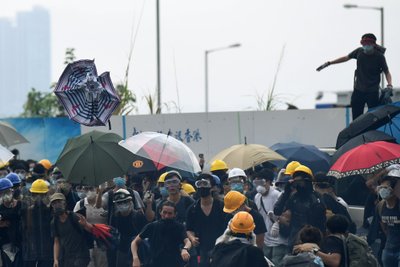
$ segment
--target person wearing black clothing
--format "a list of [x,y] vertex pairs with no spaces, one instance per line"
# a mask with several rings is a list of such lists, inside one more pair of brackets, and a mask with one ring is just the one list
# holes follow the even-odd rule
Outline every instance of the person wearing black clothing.
[[352,112],[353,120],[363,114],[365,103],[371,108],[379,105],[379,84],[381,79],[380,76],[382,72],[384,73],[387,81],[387,87],[392,89],[392,78],[388,68],[384,54],[385,50],[386,49],[376,44],[377,39],[374,34],[368,33],[363,35],[360,42],[362,47],[356,49],[347,55],[331,61],[329,61],[317,68],[317,72],[330,65],[346,62],[351,59],[357,59],[357,68],[354,77],[354,90],[351,99]]
[[83,216],[66,210],[66,201],[65,196],[61,193],[54,193],[50,198],[50,204],[54,214],[51,226],[52,234],[54,238],[54,267],[87,267],[90,261],[90,256],[89,249],[83,230],[90,232],[92,227],[91,225],[87,223]]
[[20,224],[20,216],[21,202],[14,199],[13,196],[13,190],[12,188],[13,184],[6,178],[2,178],[0,181],[0,199],[2,203],[0,206],[0,240],[1,256],[3,267],[18,267],[22,266],[21,243],[21,232],[19,228]]
[[131,194],[125,189],[119,189],[114,194],[113,200],[114,204],[113,214],[111,216],[111,226],[115,227],[120,232],[120,241],[117,250],[107,250],[108,260],[108,267],[126,267],[131,266],[130,245],[133,239],[140,233],[142,229],[148,222],[142,212],[136,211],[135,212]]
[[150,267],[183,267],[185,262],[189,261],[190,256],[188,251],[191,249],[191,243],[186,234],[184,226],[175,220],[176,214],[175,203],[166,200],[161,207],[161,219],[146,225],[142,232],[131,242],[131,250],[133,258],[133,267],[140,267],[142,259],[139,259],[138,254],[138,247],[144,238],[148,238],[151,253],[150,260]]
[[400,165],[397,165],[398,169],[390,170],[388,174],[383,178],[380,185],[377,189],[378,193],[383,200],[383,201],[379,203],[377,209],[382,227],[386,237],[386,242],[382,254],[382,262],[384,267],[400,266],[400,201],[394,193],[395,184],[400,180]]
[[25,197],[21,206],[21,232],[25,234],[22,235],[22,254],[24,262],[24,267],[53,267],[53,239],[51,235],[51,227],[50,223],[52,217],[50,207],[47,206],[48,201],[46,194],[48,191],[48,184],[42,179],[38,179],[32,183],[32,187],[28,190],[32,193],[32,197]]
[[[319,228],[323,234],[325,231],[326,213],[326,209],[321,197],[318,193],[314,192],[312,183],[313,179],[312,171],[307,166],[301,165],[296,168],[292,176],[293,180],[292,186],[297,190],[294,194],[283,194],[286,199],[281,199],[280,205],[284,207],[284,212],[288,212],[291,216],[289,227],[289,241],[288,239],[289,251],[295,245],[298,233],[303,226],[307,224]],[[278,210],[275,206],[274,211],[275,215],[280,216],[282,213],[282,209]],[[285,205],[281,205],[283,201]]]
[[210,190],[215,185],[215,181],[211,175],[202,173],[198,178],[195,184],[198,193],[200,197],[188,210],[186,227],[188,236],[194,247],[198,247],[200,254],[200,267],[209,266],[209,252],[213,249],[216,240],[224,231],[228,222],[227,217],[223,210],[224,205],[222,201],[213,198]]
[[236,214],[228,224],[228,228],[221,237],[218,238],[214,249],[212,250],[210,259],[211,263],[211,267],[245,267],[249,266],[256,267],[265,267],[270,265],[265,258],[262,250],[256,246],[255,237],[253,231],[255,227],[255,223],[251,215],[248,212],[242,211]]
[[165,200],[160,202],[156,208],[156,218],[159,220],[161,216],[161,209],[162,205],[165,201],[169,201],[175,203],[177,215],[176,216],[176,220],[181,223],[186,223],[187,217],[186,219],[187,212],[189,208],[194,202],[194,201],[191,197],[182,195],[181,190],[181,186],[182,178],[178,171],[169,171],[165,177],[164,184],[168,191],[168,196]]

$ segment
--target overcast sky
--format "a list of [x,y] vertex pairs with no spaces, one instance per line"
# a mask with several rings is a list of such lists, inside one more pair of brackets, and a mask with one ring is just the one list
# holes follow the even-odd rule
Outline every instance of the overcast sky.
[[[400,36],[398,28],[400,24],[400,0],[394,0],[281,0],[277,1],[259,0],[160,0],[161,30],[161,48],[162,102],[179,104],[183,112],[204,112],[204,51],[240,42],[242,47],[215,52],[209,55],[209,111],[232,111],[255,110],[257,106],[257,96],[266,95],[272,85],[282,51],[283,57],[275,88],[276,98],[280,103],[289,102],[301,108],[314,108],[317,91],[323,91],[327,97],[324,101],[334,100],[332,92],[351,89],[355,64],[354,60],[344,64],[332,66],[319,73],[314,69],[324,62],[347,54],[358,46],[361,35],[367,32],[375,33],[380,44],[380,11],[372,10],[343,8],[343,4],[348,3],[385,8],[385,36],[386,56],[395,87],[399,85],[400,61]],[[114,84],[123,80],[131,44],[132,31],[137,32],[129,77],[129,87],[138,97],[140,114],[148,114],[143,96],[156,91],[156,55],[155,0],[1,0],[0,16],[13,17],[15,12],[29,10],[36,4],[49,10],[51,18],[52,62],[52,80],[57,81],[62,71],[65,48],[75,47],[78,59],[95,58],[98,72],[110,71]]]

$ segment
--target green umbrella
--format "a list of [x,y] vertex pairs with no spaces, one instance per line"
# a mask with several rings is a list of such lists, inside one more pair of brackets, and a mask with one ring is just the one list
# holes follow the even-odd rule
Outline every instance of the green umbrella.
[[74,183],[96,186],[115,177],[124,175],[136,157],[129,151],[117,144],[123,139],[119,135],[112,133],[107,133],[96,131],[92,131],[81,136],[69,139],[63,149],[56,163],[63,175],[69,182]]

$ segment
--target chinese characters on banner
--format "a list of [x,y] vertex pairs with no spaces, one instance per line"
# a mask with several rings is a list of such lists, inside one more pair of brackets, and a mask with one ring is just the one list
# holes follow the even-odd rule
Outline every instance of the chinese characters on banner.
[[[201,134],[199,128],[192,130],[188,128],[185,130],[178,130],[174,131],[170,129],[168,131],[166,134],[170,133],[169,134],[176,139],[185,143],[198,142],[202,140]],[[132,136],[138,134],[143,131],[137,129],[135,128],[137,127],[133,127]],[[159,133],[163,133],[163,131],[156,131]]]

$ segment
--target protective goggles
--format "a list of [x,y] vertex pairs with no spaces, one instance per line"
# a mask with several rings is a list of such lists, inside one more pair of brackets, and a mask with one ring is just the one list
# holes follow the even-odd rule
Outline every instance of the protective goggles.
[[266,180],[264,179],[255,179],[257,180],[253,180],[253,185],[256,186],[264,186],[266,184]]
[[209,180],[205,179],[200,179],[202,180],[199,180],[195,182],[195,186],[198,188],[211,188],[211,182]]
[[166,187],[175,186],[179,186],[180,182],[181,181],[177,178],[173,178],[171,179],[165,180],[164,184]]
[[243,183],[243,181],[242,177],[233,177],[228,179],[229,184],[238,183]]

